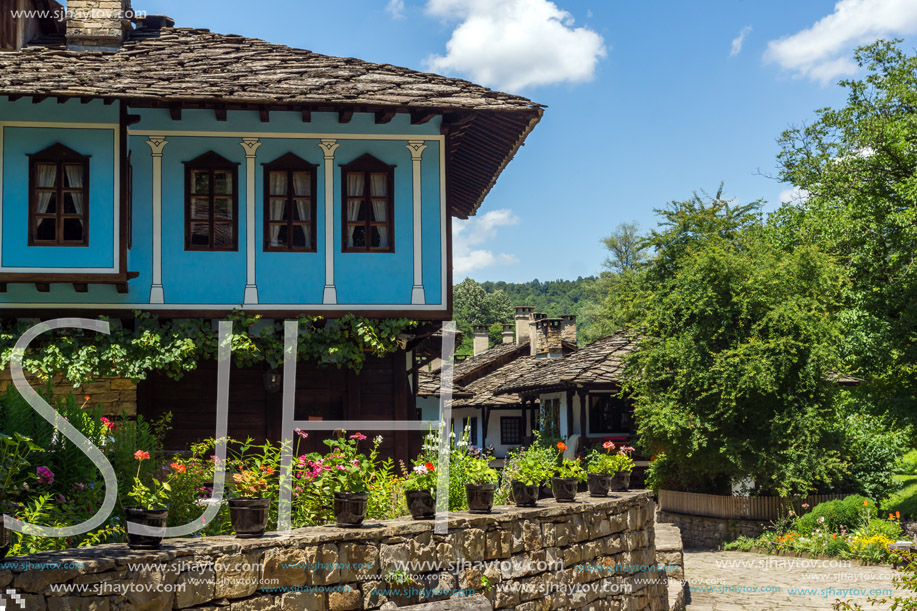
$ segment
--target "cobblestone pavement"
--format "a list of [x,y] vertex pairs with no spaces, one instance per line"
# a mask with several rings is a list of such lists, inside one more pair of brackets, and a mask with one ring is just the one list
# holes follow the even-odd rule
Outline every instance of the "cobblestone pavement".
[[753,553],[700,550],[684,550],[685,575],[690,585],[690,603],[687,611],[710,611],[831,610],[833,602],[838,599],[863,604],[864,610],[885,611],[889,606],[869,606],[866,600],[872,595],[891,594],[893,590],[892,577],[899,573],[887,566],[847,566],[845,560],[824,560],[765,555]]

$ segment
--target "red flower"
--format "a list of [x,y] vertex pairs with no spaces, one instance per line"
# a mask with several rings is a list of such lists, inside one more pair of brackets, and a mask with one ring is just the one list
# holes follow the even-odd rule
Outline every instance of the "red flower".
[[568,449],[565,443],[559,441],[556,445],[557,449],[561,452],[562,452]]
[[137,450],[134,454],[135,461],[136,460],[142,461],[145,460],[150,459],[150,455],[148,452],[141,450]]
[[611,441],[610,440],[603,443],[602,447],[607,450],[611,450],[615,448],[615,444]]
[[426,462],[425,465],[428,471],[432,472],[435,471],[434,465],[430,462]]
[[171,465],[170,465],[172,469],[179,473],[185,473],[186,471],[186,467],[184,464],[178,463],[171,463]]

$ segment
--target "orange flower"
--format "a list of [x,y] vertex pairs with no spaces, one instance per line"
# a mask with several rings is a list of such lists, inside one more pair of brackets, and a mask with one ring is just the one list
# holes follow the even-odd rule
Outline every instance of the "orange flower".
[[90,395],[85,395],[84,398],[85,401],[89,401],[90,399]]
[[556,445],[557,449],[562,452],[566,450],[567,450],[567,445],[562,442],[558,442]]
[[887,519],[892,520],[894,519],[894,515],[891,513],[889,513],[889,518]]
[[268,475],[273,475],[274,471],[273,467],[265,465],[262,465],[261,469]]
[[186,467],[184,464],[178,463],[171,463],[171,465],[170,465],[172,469],[179,473],[185,473],[186,471]]
[[896,511],[895,513],[895,517],[898,519],[900,519],[900,511]]
[[863,504],[864,506],[868,506],[868,499],[864,499]]

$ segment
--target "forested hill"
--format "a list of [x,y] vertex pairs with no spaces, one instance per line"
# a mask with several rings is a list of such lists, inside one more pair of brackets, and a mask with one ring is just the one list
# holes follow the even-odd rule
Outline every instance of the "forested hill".
[[489,281],[480,283],[487,293],[502,291],[509,297],[513,306],[520,305],[527,305],[534,306],[536,312],[543,312],[550,317],[556,317],[566,314],[579,314],[581,306],[585,305],[589,297],[589,288],[596,279],[592,277],[580,277],[575,280],[568,280],[540,281],[536,279],[525,283],[509,283],[501,281],[495,282]]

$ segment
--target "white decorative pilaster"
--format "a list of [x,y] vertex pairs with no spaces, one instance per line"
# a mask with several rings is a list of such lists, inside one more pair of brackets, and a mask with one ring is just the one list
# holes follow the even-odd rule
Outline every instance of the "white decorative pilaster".
[[255,163],[257,150],[261,145],[259,138],[243,138],[240,144],[244,148],[246,159],[246,242],[247,276],[243,302],[243,305],[258,304],[258,294],[256,282],[256,233],[255,229],[256,207],[256,194],[255,190],[256,178],[256,168]]
[[333,163],[335,151],[340,146],[336,139],[322,139],[319,144],[323,154],[325,209],[325,282],[323,296],[323,304],[333,305],[337,303],[334,275],[334,181]]
[[164,147],[168,143],[164,136],[150,136],[147,142],[151,149],[152,155],[152,227],[153,231],[152,242],[152,284],[149,303],[154,304],[164,304],[164,293],[162,283],[162,156]]
[[422,204],[421,181],[421,161],[423,152],[427,147],[423,141],[409,141],[407,147],[411,154],[413,179],[413,284],[411,301],[412,305],[425,305],[425,294],[423,284],[422,255]]

